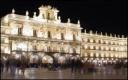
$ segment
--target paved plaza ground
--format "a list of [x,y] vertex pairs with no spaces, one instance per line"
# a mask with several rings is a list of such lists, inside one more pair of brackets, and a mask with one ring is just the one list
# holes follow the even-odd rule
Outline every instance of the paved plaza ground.
[[11,75],[10,72],[3,72],[1,75],[1,79],[127,79],[127,70],[125,69],[118,70],[118,72],[117,72],[113,70],[114,71],[108,70],[103,70],[105,71],[101,70],[102,71],[98,70],[97,72],[92,72],[84,73],[84,75],[81,71],[81,73],[76,72],[78,73],[72,73],[70,69],[71,68],[65,69],[59,69],[55,71],[56,70],[50,70],[43,68],[27,68],[25,72],[25,75],[23,75],[20,71],[19,74],[17,72],[15,75]]

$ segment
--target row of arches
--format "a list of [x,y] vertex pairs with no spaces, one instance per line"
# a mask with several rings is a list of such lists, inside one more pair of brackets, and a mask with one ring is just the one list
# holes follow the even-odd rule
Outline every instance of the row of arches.
[[65,61],[70,59],[68,58],[72,57],[68,54],[63,54],[63,55],[59,53],[55,53],[48,55],[50,54],[44,53],[35,53],[37,54],[29,53],[31,54],[23,53],[21,51],[21,54],[17,54],[17,51],[14,55],[16,59],[20,59],[23,54],[24,57],[28,56],[26,57],[28,58],[30,63],[38,63],[39,59],[41,62],[42,63],[51,63],[52,64],[56,59],[57,63],[63,64],[67,62]]

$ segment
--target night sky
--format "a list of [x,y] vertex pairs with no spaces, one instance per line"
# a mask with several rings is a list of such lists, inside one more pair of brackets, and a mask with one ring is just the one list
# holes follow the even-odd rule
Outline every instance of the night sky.
[[60,10],[59,16],[61,16],[62,22],[67,22],[67,19],[70,18],[72,23],[77,23],[77,20],[80,20],[81,24],[81,28],[82,27],[88,31],[90,30],[94,31],[103,32],[104,35],[106,31],[109,35],[111,32],[114,36],[114,34],[126,35],[124,36],[128,35],[127,26],[127,0],[0,0],[0,17],[2,17],[7,14],[10,13],[11,13],[12,8],[14,8],[17,14],[25,15],[26,10],[28,10],[30,12],[30,16],[32,16],[35,11],[38,13],[38,6],[39,8],[42,4],[45,5],[50,5],[54,7],[55,7]]

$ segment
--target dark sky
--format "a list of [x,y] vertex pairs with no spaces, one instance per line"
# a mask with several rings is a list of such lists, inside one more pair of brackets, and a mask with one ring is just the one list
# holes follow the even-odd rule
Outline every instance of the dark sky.
[[42,5],[51,5],[59,9],[60,11],[59,15],[61,16],[62,20],[62,22],[66,22],[67,20],[67,18],[71,18],[71,22],[76,23],[78,19],[81,21],[81,26],[87,30],[87,32],[90,30],[101,32],[103,32],[103,35],[106,31],[109,35],[109,33],[115,34],[119,34],[122,35],[122,34],[126,36],[128,32],[127,29],[127,0],[0,0],[0,17],[1,17],[11,12],[12,8],[15,8],[17,14],[19,14],[24,15],[26,10],[27,10],[30,12],[30,16],[32,16],[35,11],[38,13],[38,7]]

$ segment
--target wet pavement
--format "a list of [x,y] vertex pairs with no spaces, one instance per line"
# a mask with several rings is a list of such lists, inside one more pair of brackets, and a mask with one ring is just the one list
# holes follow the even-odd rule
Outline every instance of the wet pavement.
[[84,72],[78,73],[79,72],[75,73],[72,73],[70,69],[59,69],[55,71],[56,70],[50,70],[43,68],[27,68],[24,75],[21,73],[21,72],[20,70],[18,74],[16,71],[15,75],[11,75],[10,72],[6,72],[4,71],[1,75],[1,79],[127,79],[127,69],[113,70],[111,68],[107,69],[103,68],[99,68],[97,72],[93,72],[83,73]]

